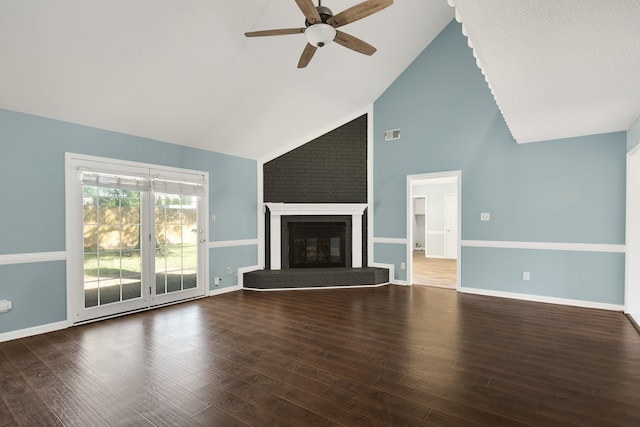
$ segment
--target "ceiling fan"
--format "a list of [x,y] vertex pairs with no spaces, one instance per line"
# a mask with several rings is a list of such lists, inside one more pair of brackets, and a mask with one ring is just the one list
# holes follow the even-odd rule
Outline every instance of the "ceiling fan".
[[393,4],[393,0],[369,0],[365,1],[334,15],[330,9],[322,5],[320,0],[317,7],[313,4],[313,0],[295,0],[305,17],[305,27],[297,28],[266,30],[245,33],[246,37],[274,36],[305,33],[308,42],[305,47],[298,63],[298,68],[304,68],[309,64],[317,49],[324,46],[332,41],[357,52],[367,55],[371,55],[376,52],[376,48],[365,42],[355,37],[335,29],[371,15]]

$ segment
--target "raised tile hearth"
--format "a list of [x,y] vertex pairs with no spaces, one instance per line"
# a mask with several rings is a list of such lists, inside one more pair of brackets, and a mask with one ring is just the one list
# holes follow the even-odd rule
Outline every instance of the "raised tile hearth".
[[374,267],[364,267],[360,268],[314,268],[271,270],[259,270],[243,274],[243,288],[248,289],[265,290],[311,288],[365,286],[376,286],[389,283],[389,269]]
[[266,290],[364,286],[378,286],[389,283],[389,270],[384,268],[367,267],[363,251],[363,216],[368,204],[360,203],[264,203],[268,213],[268,240],[267,269],[245,273],[241,276],[244,289]]

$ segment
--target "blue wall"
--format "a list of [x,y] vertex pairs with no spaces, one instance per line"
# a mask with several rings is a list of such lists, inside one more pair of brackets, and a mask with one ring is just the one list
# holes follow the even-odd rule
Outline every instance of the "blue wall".
[[[0,222],[3,226],[0,241],[0,255],[65,251],[65,179],[64,172],[65,152],[69,152],[205,171],[210,174],[209,212],[218,218],[210,226],[209,241],[257,239],[257,163],[252,160],[196,149],[0,109]],[[13,300],[14,309],[0,316],[0,333],[66,320],[65,261],[53,261],[42,263],[0,266],[0,299]],[[229,265],[235,271],[240,267],[257,264],[257,248],[235,250],[236,258],[227,256],[231,248],[210,249],[210,289],[214,289],[213,277],[222,277]],[[214,288],[233,285],[238,282],[231,279]],[[224,257],[224,266],[217,261],[219,257]]]
[[[406,238],[406,175],[442,171],[462,170],[462,240],[614,244],[625,244],[625,174],[626,136],[624,132],[518,145],[513,139],[480,71],[458,23],[453,20],[442,32],[374,104],[374,168],[373,175],[374,209],[374,237]],[[617,304],[623,304],[624,274],[624,253],[594,253],[569,255],[564,251],[475,248],[464,248],[462,256],[462,286],[490,290]],[[387,249],[374,255],[376,261],[396,264],[405,261],[405,252]],[[384,142],[384,130],[401,128],[401,140]],[[531,272],[532,281],[526,289],[522,284],[521,268]],[[491,222],[479,222],[480,212],[491,212]],[[396,280],[404,280],[405,272],[396,268]],[[519,270],[502,268],[511,261],[519,266]],[[601,271],[596,275],[582,274],[579,269]],[[394,245],[387,243],[377,243],[375,249]]]

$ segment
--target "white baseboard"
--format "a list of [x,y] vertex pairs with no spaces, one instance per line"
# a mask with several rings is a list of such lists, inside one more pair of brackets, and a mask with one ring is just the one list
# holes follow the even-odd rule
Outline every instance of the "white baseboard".
[[383,268],[387,268],[389,271],[389,276],[390,284],[396,285],[409,286],[410,284],[408,280],[403,280],[395,279],[395,265],[393,264],[378,263],[374,263],[370,265],[373,267]]
[[406,281],[395,280],[395,265],[393,264],[379,263],[373,262],[368,264],[371,267],[381,268],[385,268],[389,270],[389,282],[390,284],[399,285],[408,285],[408,282]]
[[0,342],[3,342],[23,338],[55,331],[64,329],[70,326],[66,320],[64,321],[58,322],[22,329],[8,332],[0,334]]
[[241,285],[235,285],[233,286],[229,286],[221,288],[210,290],[207,292],[207,296],[212,296],[219,295],[243,289]]
[[626,314],[638,325],[640,326],[640,313],[633,313],[627,312]]
[[244,275],[246,273],[263,269],[264,268],[258,265],[254,265],[254,266],[241,267],[239,268],[237,273],[238,277],[238,284],[242,289],[243,285]]
[[460,287],[459,292],[464,293],[487,296],[504,298],[554,304],[572,306],[586,308],[590,308],[614,311],[623,311],[624,307],[623,305],[612,304],[587,301],[544,296],[528,294],[515,293],[482,289],[465,287]]

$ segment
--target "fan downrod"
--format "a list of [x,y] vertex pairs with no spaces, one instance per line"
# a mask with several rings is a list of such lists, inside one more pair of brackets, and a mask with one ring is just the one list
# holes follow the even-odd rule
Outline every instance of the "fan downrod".
[[[334,16],[332,11],[327,7],[321,5],[320,1],[319,4],[316,8],[319,14],[321,19],[321,23],[326,24],[328,19]],[[305,19],[305,25],[307,28],[313,24],[308,21],[308,19]]]

